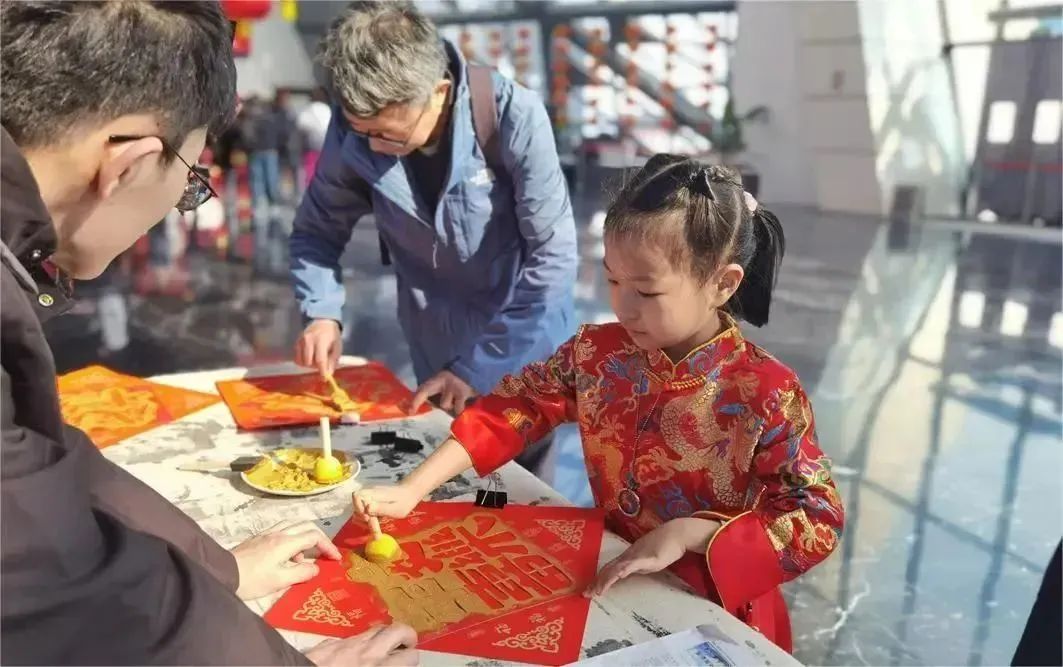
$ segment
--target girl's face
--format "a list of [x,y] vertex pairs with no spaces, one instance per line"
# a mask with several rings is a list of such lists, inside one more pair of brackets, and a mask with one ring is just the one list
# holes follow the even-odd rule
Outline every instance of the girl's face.
[[689,351],[711,339],[719,331],[720,323],[717,311],[734,293],[743,276],[741,266],[733,264],[722,267],[704,283],[691,274],[686,266],[678,266],[655,244],[628,238],[612,238],[606,234],[604,263],[606,276],[610,286],[611,305],[620,322],[637,345],[646,350],[662,349],[674,362],[682,359]]

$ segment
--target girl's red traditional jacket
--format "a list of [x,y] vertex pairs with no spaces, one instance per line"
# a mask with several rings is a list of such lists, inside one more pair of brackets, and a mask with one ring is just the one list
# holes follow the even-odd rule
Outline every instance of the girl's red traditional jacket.
[[[585,326],[546,362],[531,364],[518,375],[505,377],[492,393],[481,398],[454,422],[452,434],[468,450],[478,474],[485,475],[518,455],[527,444],[540,440],[560,423],[578,421],[595,505],[605,509],[607,527],[632,542],[670,519],[693,516],[722,522],[703,556],[689,552],[671,568],[689,584],[787,650],[791,650],[790,621],[778,586],[811,568],[832,552],[841,534],[844,510],[830,475],[831,463],[818,446],[810,404],[793,371],[745,339],[729,317],[722,333],[674,365],[663,352],[639,349],[619,324]],[[633,519],[620,512],[617,498],[634,475],[642,508]]]

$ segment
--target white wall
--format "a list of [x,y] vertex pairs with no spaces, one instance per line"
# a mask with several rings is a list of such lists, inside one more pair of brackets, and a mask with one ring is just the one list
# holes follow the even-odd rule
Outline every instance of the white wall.
[[244,97],[251,95],[270,97],[277,88],[314,88],[314,82],[311,55],[307,51],[294,25],[281,17],[278,3],[274,3],[271,15],[265,19],[252,23],[251,56],[236,59],[238,94]]
[[771,109],[771,118],[766,124],[750,124],[745,134],[749,149],[743,159],[758,168],[762,175],[762,198],[770,202],[816,206],[828,210],[878,214],[882,212],[882,197],[875,174],[875,157],[867,107],[858,15],[855,2],[772,0],[745,0],[738,5],[738,37],[735,44],[733,89],[739,113],[760,103]]
[[875,215],[886,213],[896,184],[922,185],[928,213],[956,214],[957,195],[965,173],[964,144],[946,64],[941,55],[942,37],[938,3],[929,0],[742,0],[738,6],[738,37],[735,45],[733,88],[738,111],[763,103],[773,112],[768,124],[748,126],[746,161],[757,167],[763,175],[763,197],[766,201],[817,206],[821,209]]
[[738,33],[732,56],[732,89],[738,113],[758,105],[765,105],[770,111],[770,120],[765,123],[750,123],[743,133],[748,148],[742,160],[754,166],[761,174],[761,198],[772,203],[806,205],[816,205],[814,177],[810,169],[811,155],[806,142],[803,119],[799,103],[801,97],[797,62],[798,40],[794,28],[797,12],[796,4],[791,2],[743,2],[738,4]]

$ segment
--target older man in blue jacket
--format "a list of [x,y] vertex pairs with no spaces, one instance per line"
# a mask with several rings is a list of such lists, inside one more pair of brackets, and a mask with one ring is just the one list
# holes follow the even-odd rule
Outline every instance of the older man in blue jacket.
[[436,395],[441,408],[457,413],[473,395],[489,391],[502,376],[549,355],[573,332],[572,293],[578,262],[574,221],[548,117],[538,95],[493,72],[487,82],[487,95],[492,95],[497,146],[480,146],[473,114],[483,124],[484,99],[474,99],[477,77],[452,45],[441,38],[433,24],[407,2],[356,2],[333,26],[325,40],[322,60],[330,76],[335,109],[314,178],[296,215],[290,246],[296,295],[308,324],[296,347],[296,362],[329,374],[341,353],[340,321],[344,297],[339,261],[357,219],[372,212],[397,274],[399,319],[407,339],[419,384],[414,407]]

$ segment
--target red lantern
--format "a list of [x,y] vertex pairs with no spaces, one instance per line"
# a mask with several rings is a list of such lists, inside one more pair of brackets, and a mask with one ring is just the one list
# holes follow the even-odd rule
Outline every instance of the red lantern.
[[220,0],[221,7],[226,16],[234,20],[255,20],[262,19],[268,16],[272,10],[273,0]]
[[235,25],[232,48],[234,57],[246,57],[250,55],[251,47],[251,23],[248,21],[237,21]]

